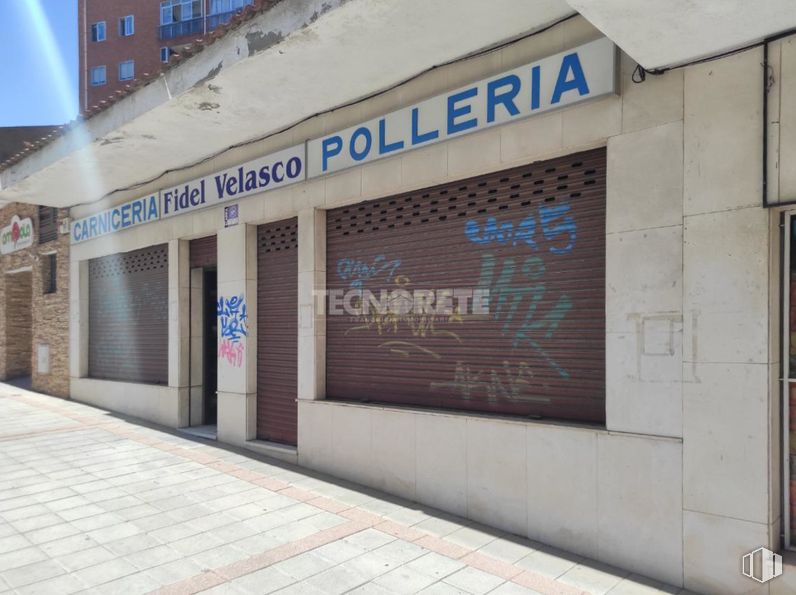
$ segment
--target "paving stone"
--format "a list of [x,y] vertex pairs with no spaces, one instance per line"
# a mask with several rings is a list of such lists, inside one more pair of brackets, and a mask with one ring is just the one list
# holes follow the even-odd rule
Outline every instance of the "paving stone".
[[463,590],[444,582],[437,582],[419,592],[420,595],[471,595],[468,591]]
[[118,556],[126,556],[162,545],[162,542],[151,536],[146,534],[139,534],[109,542],[105,544],[106,548]]
[[136,593],[148,593],[156,589],[161,585],[152,577],[144,572],[139,572],[109,582],[103,583],[99,589],[103,595],[128,595]]
[[46,555],[39,547],[29,547],[23,549],[11,551],[4,554],[0,554],[0,568],[5,571],[47,559]]
[[125,560],[120,558],[114,558],[96,565],[84,568],[75,572],[77,577],[91,587],[97,586],[137,573],[138,569],[133,565]]
[[428,575],[436,580],[440,580],[464,568],[465,564],[460,561],[449,558],[433,552],[430,552],[406,564],[406,567]]
[[331,595],[345,593],[368,582],[368,578],[364,576],[355,570],[344,565],[338,565],[322,572],[304,581],[306,583]]
[[71,524],[65,523],[60,524],[51,526],[27,532],[25,536],[29,541],[35,544],[42,544],[64,538],[73,536],[81,532]]
[[33,583],[16,589],[17,595],[68,595],[83,591],[88,587],[80,579],[73,575],[69,574],[63,574],[54,578]]
[[330,543],[313,550],[316,555],[328,560],[334,564],[339,564],[363,554],[365,550],[350,543],[343,541],[339,541]]
[[369,552],[349,560],[344,563],[347,568],[351,568],[370,580],[372,580],[398,567],[400,565],[393,560],[380,555],[375,552]]
[[405,542],[401,540],[396,540],[375,550],[374,551],[385,557],[394,561],[400,565],[407,563],[429,552],[429,550],[411,543]]
[[451,575],[445,578],[444,582],[474,595],[481,595],[490,592],[506,581],[503,579],[470,567],[466,567]]
[[240,550],[229,544],[226,544],[197,554],[190,558],[204,569],[211,569],[216,568],[247,558],[248,554]]
[[313,550],[293,557],[275,564],[275,568],[299,581],[320,573],[335,565],[333,562],[316,554]]
[[0,555],[17,550],[26,548],[32,546],[31,542],[22,535],[14,533],[16,534],[0,538]]
[[537,550],[531,546],[531,542],[524,544],[504,538],[499,538],[488,543],[477,551],[481,553],[512,564]]
[[402,566],[374,580],[374,583],[394,593],[416,593],[436,582],[436,578],[431,577],[426,574],[411,569],[406,566]]
[[88,549],[70,554],[59,556],[56,560],[65,567],[68,571],[72,572],[115,559],[118,556],[102,546],[97,546]]
[[168,546],[164,545],[160,545],[152,548],[147,549],[127,555],[125,559],[130,562],[139,569],[143,570],[162,565],[180,558],[181,554]]
[[164,586],[193,577],[202,573],[202,569],[198,564],[188,559],[182,558],[162,565],[147,569],[146,573],[154,579],[159,586]]
[[631,575],[626,578],[621,580],[617,585],[608,591],[609,595],[672,595],[680,593],[681,589],[637,575]]
[[445,539],[456,544],[473,550],[477,550],[498,538],[494,535],[471,527],[463,527],[446,536]]
[[521,559],[516,562],[516,566],[529,571],[534,572],[552,578],[556,578],[562,575],[576,566],[582,558],[548,550],[538,550]]
[[271,593],[287,586],[294,584],[297,579],[273,567],[268,567],[231,581],[233,586],[245,592],[254,593]]
[[562,575],[558,580],[563,583],[585,590],[597,595],[609,592],[612,588],[618,585],[629,573],[609,566],[595,563],[587,564],[579,564]]
[[15,589],[35,582],[39,582],[65,573],[64,567],[51,560],[43,560],[31,564],[18,567],[13,569],[5,569],[2,573],[3,580],[11,587]]
[[522,586],[512,582],[506,582],[490,592],[490,595],[543,595],[542,593]]

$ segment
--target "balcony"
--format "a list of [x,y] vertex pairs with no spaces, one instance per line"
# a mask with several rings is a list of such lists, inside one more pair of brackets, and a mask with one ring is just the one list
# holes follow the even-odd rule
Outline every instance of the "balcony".
[[176,22],[160,26],[159,35],[160,40],[168,40],[182,37],[202,35],[204,32],[205,18],[203,17]]
[[222,25],[227,23],[236,15],[242,12],[244,8],[240,8],[235,10],[227,12],[213,14],[193,19],[176,22],[169,24],[160,26],[159,35],[159,40],[167,40],[189,36],[197,36],[213,30]]

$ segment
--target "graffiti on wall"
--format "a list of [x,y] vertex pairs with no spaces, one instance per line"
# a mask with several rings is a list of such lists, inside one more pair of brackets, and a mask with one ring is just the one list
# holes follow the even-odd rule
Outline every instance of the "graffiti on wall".
[[243,294],[229,297],[219,296],[217,303],[217,315],[219,323],[220,335],[218,350],[218,357],[234,367],[242,367],[244,358],[245,345],[241,340],[248,335],[248,318],[247,307]]
[[490,403],[496,403],[500,400],[506,400],[516,402],[549,402],[550,398],[535,396],[529,391],[533,380],[533,373],[529,365],[525,362],[521,362],[514,367],[510,361],[503,361],[500,369],[493,368],[477,372],[473,370],[471,365],[458,361],[455,368],[454,377],[451,382],[431,382],[431,389],[451,389],[467,402],[485,393]]
[[[468,220],[465,225],[465,235],[471,242],[481,245],[521,246],[526,245],[538,251],[540,240],[549,243],[548,251],[554,254],[566,254],[574,248],[577,236],[577,227],[570,213],[570,205],[566,203],[553,205],[543,205],[538,208],[537,216],[529,215],[519,221],[508,220],[499,221],[494,217],[488,217],[481,222],[474,219]],[[537,231],[537,219],[541,233],[541,239]]]
[[569,373],[558,364],[541,345],[539,339],[547,340],[552,338],[560,323],[572,307],[571,298],[565,294],[560,294],[546,312],[539,305],[546,298],[547,288],[544,280],[545,264],[541,258],[534,256],[526,257],[519,268],[515,258],[507,257],[502,260],[500,271],[496,277],[497,260],[494,254],[484,253],[482,257],[479,285],[490,290],[492,314],[495,320],[502,323],[500,332],[511,337],[513,348],[529,345],[562,377],[569,378]]
[[399,259],[390,260],[384,255],[377,255],[369,262],[353,258],[343,258],[338,260],[337,265],[337,271],[340,278],[349,282],[351,288],[359,289],[363,288],[366,282],[372,279],[383,278],[383,280],[389,282],[394,278],[396,270],[400,267],[401,263]]

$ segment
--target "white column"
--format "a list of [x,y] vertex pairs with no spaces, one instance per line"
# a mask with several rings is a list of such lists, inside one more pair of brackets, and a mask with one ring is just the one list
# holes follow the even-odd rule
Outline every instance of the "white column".
[[326,287],[326,212],[318,209],[307,209],[298,213],[298,292],[299,323],[298,346],[298,399],[316,400],[325,398],[325,373],[326,323],[323,305],[323,293]]
[[88,374],[88,316],[89,296],[88,261],[70,261],[70,377],[75,378],[85,378]]
[[170,388],[177,389],[176,416],[177,427],[189,426],[188,412],[189,384],[188,372],[189,368],[189,346],[190,334],[189,303],[190,297],[189,242],[182,240],[170,240],[168,248],[169,285],[168,289],[169,309],[169,334],[168,345],[169,369],[168,380]]
[[[201,425],[204,411],[204,326],[204,269],[196,268],[190,271],[190,383],[190,425]],[[214,358],[210,365],[217,365]]]
[[256,437],[256,417],[257,285],[257,265],[256,226],[240,225],[218,231],[218,300],[223,312],[218,321],[218,440],[232,444],[242,444]]

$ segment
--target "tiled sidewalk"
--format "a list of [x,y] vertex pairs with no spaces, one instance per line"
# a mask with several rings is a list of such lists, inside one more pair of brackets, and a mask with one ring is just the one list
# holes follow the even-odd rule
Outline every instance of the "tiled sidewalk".
[[48,397],[0,384],[0,594],[139,593],[337,593],[518,594],[527,593],[640,595],[680,592],[676,589],[456,518],[295,468],[249,456],[136,423],[87,406]]

